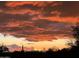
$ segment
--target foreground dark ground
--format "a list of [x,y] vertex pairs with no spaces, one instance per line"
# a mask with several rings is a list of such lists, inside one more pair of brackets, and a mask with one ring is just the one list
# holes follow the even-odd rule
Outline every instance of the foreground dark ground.
[[50,49],[48,51],[44,52],[40,51],[41,52],[37,51],[31,51],[27,52],[26,50],[26,52],[22,51],[18,52],[19,51],[11,52],[0,53],[0,57],[4,57],[15,58],[51,58],[49,57],[54,58],[72,58],[79,57],[79,46],[75,46],[70,49],[64,49],[60,51],[55,52]]

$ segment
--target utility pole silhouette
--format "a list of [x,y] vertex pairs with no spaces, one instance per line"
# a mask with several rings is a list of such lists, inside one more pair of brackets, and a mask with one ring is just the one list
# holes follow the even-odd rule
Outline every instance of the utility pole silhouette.
[[31,47],[32,50],[30,51],[34,51],[34,47]]
[[24,48],[22,44],[21,51],[22,52],[24,52]]

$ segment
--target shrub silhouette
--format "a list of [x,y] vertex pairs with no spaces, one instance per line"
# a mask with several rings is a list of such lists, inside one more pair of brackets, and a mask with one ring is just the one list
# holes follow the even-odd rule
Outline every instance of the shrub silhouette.
[[0,53],[9,52],[9,50],[6,46],[2,45],[1,47],[0,45]]

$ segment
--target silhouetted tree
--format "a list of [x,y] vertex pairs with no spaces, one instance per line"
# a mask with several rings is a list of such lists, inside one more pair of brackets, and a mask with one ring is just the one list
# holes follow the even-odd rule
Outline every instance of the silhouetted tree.
[[49,52],[53,51],[50,47],[47,52]]
[[77,23],[76,26],[73,27],[73,34],[74,38],[78,39],[77,40],[76,42],[78,46],[79,44],[79,23]]
[[1,53],[8,52],[9,52],[9,50],[6,46],[2,45],[1,47],[0,45],[0,51]]

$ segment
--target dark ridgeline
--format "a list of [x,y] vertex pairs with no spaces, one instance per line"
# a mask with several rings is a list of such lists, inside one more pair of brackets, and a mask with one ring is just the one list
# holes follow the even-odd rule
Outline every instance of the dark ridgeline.
[[79,57],[79,46],[74,46],[70,49],[64,49],[56,51],[52,51],[52,49],[50,49],[47,51],[24,51],[24,49],[22,45],[22,50],[20,51],[8,52],[10,51],[5,52],[4,50],[0,50],[0,57],[4,57],[17,58],[51,58],[49,57],[54,58],[63,58],[66,57],[64,58],[70,57],[74,57],[72,58],[77,57]]
[[[70,49],[64,49],[56,51],[51,50],[53,49],[48,49],[48,51],[34,51],[35,50],[31,51],[24,51],[24,47],[22,45],[22,50],[20,51],[9,52],[9,49],[5,46],[4,45],[0,46],[0,57],[4,57],[7,56],[11,58],[51,58],[49,57],[54,58],[68,58],[72,57],[70,58],[74,57],[72,58],[79,57],[79,25],[78,24],[74,27],[73,28],[73,35],[77,40],[76,44],[77,42],[77,46],[72,46],[72,48]],[[45,50],[45,48],[43,49]]]

